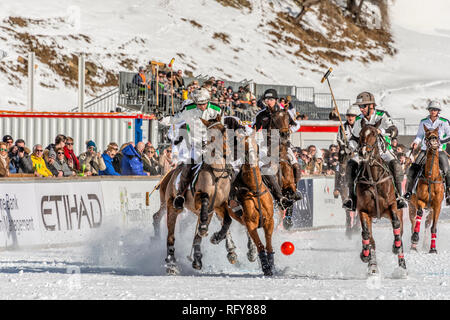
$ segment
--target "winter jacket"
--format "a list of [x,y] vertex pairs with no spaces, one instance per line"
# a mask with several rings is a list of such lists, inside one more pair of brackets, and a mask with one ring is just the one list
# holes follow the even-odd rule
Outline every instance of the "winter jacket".
[[14,155],[12,152],[8,152],[8,156],[10,160],[9,169],[11,174],[12,173],[18,173],[19,167],[19,158],[18,153],[17,151]]
[[131,145],[129,145],[122,150],[123,158],[121,162],[121,174],[124,175],[146,175],[146,174],[143,170],[143,164],[141,158],[141,157],[134,147]]
[[114,168],[113,164],[113,160],[105,151],[102,155],[106,168],[105,170],[99,171],[99,175],[113,175],[120,176],[120,175]]
[[159,164],[155,161],[151,159],[149,159],[147,155],[145,155],[142,157],[143,163],[143,168],[145,172],[149,172],[151,176],[159,175],[161,170]]
[[69,150],[65,145],[64,150],[65,158],[66,158],[68,162],[68,159],[72,159],[74,165],[73,168],[78,171],[80,171],[80,164],[78,159],[73,151],[74,150]]
[[72,171],[68,165],[65,160],[60,161],[59,159],[58,159],[54,161],[53,166],[58,172],[62,171],[64,177],[71,176],[73,175]]
[[42,157],[38,157],[33,154],[32,153],[31,158],[33,165],[34,170],[39,174],[44,177],[46,177],[53,176],[52,172],[48,169],[43,158]]
[[5,177],[9,176],[9,169],[10,161],[8,157],[6,156],[3,163],[2,159],[0,159],[0,177]]
[[33,163],[31,158],[29,154],[25,153],[24,156],[25,157],[20,158],[19,156],[19,168],[18,172],[21,173],[32,173],[34,172],[33,167]]
[[80,153],[79,160],[81,169],[84,164],[86,166],[84,172],[90,172],[94,175],[98,175],[98,172],[106,169],[106,166],[102,157],[97,157],[97,153],[91,153],[85,152],[81,154]]
[[114,169],[117,173],[121,174],[121,163],[123,158],[123,154],[120,152],[116,154],[112,162]]

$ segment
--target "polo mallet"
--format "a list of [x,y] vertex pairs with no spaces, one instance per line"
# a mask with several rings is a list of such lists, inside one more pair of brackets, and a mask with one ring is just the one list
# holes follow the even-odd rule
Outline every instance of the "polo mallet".
[[342,122],[338,108],[333,92],[328,78],[331,73],[334,70],[330,67],[324,75],[322,79],[321,78],[321,83],[323,83],[326,79],[331,93],[332,99],[333,100],[336,112],[337,112],[344,138],[346,146],[348,143],[347,138],[345,134],[345,130]]
[[158,183],[153,189],[149,195],[149,197],[151,196],[154,191],[159,189],[161,182],[162,181],[163,181],[166,176],[173,170],[176,168],[174,168],[172,169],[167,172],[166,173],[160,180]]

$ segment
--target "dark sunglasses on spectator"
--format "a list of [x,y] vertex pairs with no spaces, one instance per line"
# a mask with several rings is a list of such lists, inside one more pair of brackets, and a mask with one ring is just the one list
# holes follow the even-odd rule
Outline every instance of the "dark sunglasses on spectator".
[[59,152],[56,154],[60,155],[64,155],[64,152]]
[[36,149],[36,152],[43,152],[43,150],[41,149]]
[[113,148],[113,150],[118,151],[120,149],[116,148]]
[[69,145],[73,145],[73,141],[72,143],[67,142],[64,144]]
[[167,150],[168,153],[169,151],[169,153],[173,151],[171,150]]

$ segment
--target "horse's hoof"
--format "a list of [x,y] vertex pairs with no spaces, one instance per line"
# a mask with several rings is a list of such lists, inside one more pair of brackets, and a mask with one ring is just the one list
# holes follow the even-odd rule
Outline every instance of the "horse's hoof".
[[429,252],[431,255],[431,253],[436,254],[437,254],[437,249],[435,248],[431,248]]
[[411,237],[411,242],[415,244],[417,244],[419,241],[419,234],[418,232],[414,232]]
[[368,270],[368,275],[370,276],[374,276],[379,274],[379,270],[377,266],[378,265],[373,264],[371,265],[369,265]]
[[273,276],[273,273],[271,268],[270,267],[268,268],[264,268],[263,270],[264,276]]
[[227,258],[230,264],[235,264],[237,261],[237,254],[234,252],[230,252],[227,254]]
[[253,250],[254,251],[248,251],[247,253],[247,257],[250,262],[255,262],[257,258],[257,251]]
[[208,226],[206,225],[200,224],[198,228],[197,234],[201,237],[205,237],[208,236]]
[[362,261],[362,262],[367,263],[369,262],[370,258],[370,253],[368,256],[364,256],[363,252],[360,253],[360,257]]
[[167,265],[166,268],[166,274],[169,275],[179,275],[180,273],[180,272],[179,268],[175,265]]
[[202,263],[200,259],[194,259],[194,261],[192,263],[192,267],[197,270],[201,270],[202,268]]
[[224,235],[222,238],[219,233],[220,232],[216,232],[211,236],[210,241],[211,243],[216,245],[220,243],[221,241],[225,239],[226,236]]
[[293,226],[293,224],[292,217],[288,216],[283,219],[283,226],[285,230],[290,230]]

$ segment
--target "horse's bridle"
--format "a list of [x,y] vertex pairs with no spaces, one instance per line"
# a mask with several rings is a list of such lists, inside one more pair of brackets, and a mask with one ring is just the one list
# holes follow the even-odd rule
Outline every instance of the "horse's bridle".
[[[378,161],[374,155],[376,155],[375,151],[378,151],[378,147],[379,139],[378,135],[376,135],[376,139],[373,145],[365,143],[361,144],[361,147],[366,147],[366,151],[368,146],[371,147],[368,151],[368,155],[363,162],[364,164],[363,168],[358,175],[355,181],[355,184],[360,183],[373,187],[373,192],[371,188],[369,191],[374,195],[377,214],[377,219],[381,218],[380,206],[378,202],[378,194],[377,185],[391,179],[388,169],[384,166],[382,162]],[[376,182],[373,180],[372,171],[369,169],[375,166],[378,166],[382,168],[383,172]],[[368,172],[369,180],[363,177],[364,172]]]

